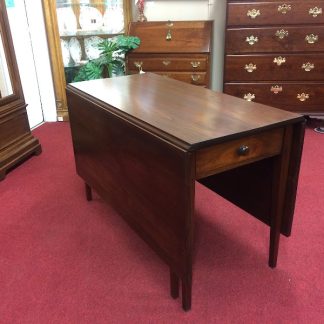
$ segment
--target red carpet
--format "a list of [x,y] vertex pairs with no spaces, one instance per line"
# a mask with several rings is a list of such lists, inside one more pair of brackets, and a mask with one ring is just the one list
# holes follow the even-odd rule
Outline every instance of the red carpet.
[[48,123],[36,129],[34,133],[42,142],[43,152],[39,157],[33,157],[7,175],[0,185],[0,323],[150,323],[324,323],[324,136],[307,129],[299,184],[294,226],[292,236],[288,239],[282,236],[277,269],[273,270],[267,266],[268,238],[268,228],[263,224],[201,186],[197,184],[196,215],[197,221],[193,284],[193,309],[186,313],[182,311],[180,299],[175,301],[169,297],[169,269],[110,207],[95,194],[92,202],[86,202],[83,183],[75,172],[69,127],[69,123]]

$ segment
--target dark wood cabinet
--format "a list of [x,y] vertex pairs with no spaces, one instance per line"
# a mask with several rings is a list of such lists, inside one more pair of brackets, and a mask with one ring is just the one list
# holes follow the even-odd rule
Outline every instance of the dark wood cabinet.
[[140,47],[128,53],[126,60],[126,68],[128,74],[134,74],[142,71],[147,72],[151,72],[196,85],[210,87],[210,66],[211,44],[212,21],[164,21],[160,22],[134,22],[130,24],[128,34],[139,37],[141,41]]
[[244,1],[227,0],[227,18],[224,75],[224,92],[247,100],[271,105],[276,107],[309,115],[324,114],[324,106],[323,102],[324,92],[324,20],[323,12],[324,1],[279,1],[275,0],[261,1]]
[[21,84],[16,60],[10,31],[6,9],[5,0],[0,0],[0,62],[0,85],[1,89],[0,106],[0,180],[4,179],[7,171],[30,155],[41,153],[41,147],[38,141],[31,133],[26,110],[27,105],[25,102]]

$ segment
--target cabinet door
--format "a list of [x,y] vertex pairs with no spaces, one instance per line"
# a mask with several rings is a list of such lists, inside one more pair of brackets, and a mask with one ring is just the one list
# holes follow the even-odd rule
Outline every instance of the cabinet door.
[[19,75],[17,63],[8,20],[7,12],[4,0],[0,0],[0,89],[1,93],[0,100],[0,180],[4,179],[7,172],[15,166],[25,160],[29,155],[41,153],[41,147],[38,140],[31,134],[28,121],[25,102]]
[[58,121],[68,120],[68,112],[65,91],[66,83],[74,82],[73,81],[80,68],[90,60],[95,58],[100,54],[97,46],[103,39],[125,33],[125,27],[129,24],[131,12],[131,0],[123,0],[108,1],[100,0],[43,0],[43,6],[46,26],[49,44],[56,99]]

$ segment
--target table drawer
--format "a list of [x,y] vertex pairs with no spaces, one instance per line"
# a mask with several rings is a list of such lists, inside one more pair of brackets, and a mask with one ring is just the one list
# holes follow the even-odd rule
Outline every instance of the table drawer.
[[192,71],[206,71],[208,61],[208,57],[199,55],[195,56],[192,55],[188,56],[176,56],[160,55],[153,55],[153,54],[148,57],[137,55],[129,55],[127,62],[128,66],[130,70],[142,68],[143,71]]
[[283,26],[278,26],[276,27],[252,28],[231,28],[226,30],[226,53],[230,54],[270,52],[277,52],[281,53],[290,52],[315,52],[324,51],[324,26],[291,27]]
[[279,128],[248,136],[222,143],[197,151],[196,156],[196,178],[199,179],[237,167],[246,164],[279,154],[281,151],[283,135],[283,129]]
[[324,1],[308,1],[303,0],[301,1],[283,1],[260,2],[244,1],[247,3],[228,3],[228,26],[237,26],[242,25],[249,26],[282,24],[286,25],[293,24],[315,24],[324,23]]
[[324,74],[324,54],[272,54],[270,55],[227,55],[226,57],[225,82],[236,81],[269,81],[273,80],[302,81],[322,81]]
[[224,88],[224,93],[228,94],[248,100],[287,110],[303,113],[315,113],[323,111],[324,83],[287,83],[278,81],[271,83],[266,82],[250,83],[225,83]]

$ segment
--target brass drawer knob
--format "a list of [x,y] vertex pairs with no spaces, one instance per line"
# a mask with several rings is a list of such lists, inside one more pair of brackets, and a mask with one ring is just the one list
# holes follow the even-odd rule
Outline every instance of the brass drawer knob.
[[200,79],[200,75],[193,74],[192,76],[191,74],[191,77],[192,81],[196,82]]
[[200,62],[198,61],[191,61],[190,63],[193,68],[196,68],[200,66]]
[[279,57],[274,58],[273,63],[275,63],[279,66],[280,66],[284,63],[286,63],[286,58],[284,57],[279,56]]
[[240,156],[244,156],[248,155],[248,154],[250,150],[250,148],[246,145],[241,145],[237,150],[237,154]]
[[303,69],[307,72],[309,72],[316,67],[315,66],[313,63],[307,62],[308,63],[304,63],[302,66],[302,70]]
[[314,7],[315,8],[310,8],[309,10],[309,14],[315,18],[317,17],[317,16],[322,14],[322,8]]
[[161,62],[164,64],[162,65],[168,66],[171,62],[172,61],[165,60]]
[[251,73],[258,68],[257,67],[257,66],[252,63],[248,64],[246,64],[244,69],[248,72]]
[[249,17],[252,19],[255,19],[256,17],[261,15],[260,10],[254,9],[250,10],[248,10],[247,15]]
[[244,97],[243,97],[245,100],[250,102],[255,99],[255,94],[247,93],[249,94],[244,94]]
[[258,37],[252,35],[248,37],[246,37],[246,42],[248,42],[251,46],[258,42]]
[[135,61],[134,63],[135,67],[137,67],[139,71],[139,73],[142,73],[143,72],[142,69],[143,62],[141,61]]
[[297,95],[297,99],[298,99],[302,102],[303,102],[310,98],[309,94],[303,93]]
[[281,5],[279,5],[278,8],[278,12],[283,13],[281,14],[285,14],[289,11],[291,11],[291,5],[283,4]]
[[285,39],[283,38],[288,37],[289,34],[287,30],[281,29],[282,30],[277,30],[275,34],[275,36],[276,36],[280,39]]
[[318,40],[318,35],[310,34],[311,35],[307,35],[305,38],[305,39],[309,44],[313,44],[317,42]]
[[278,94],[278,93],[283,91],[283,87],[278,85],[274,85],[276,86],[271,86],[270,91],[274,93],[274,94]]

